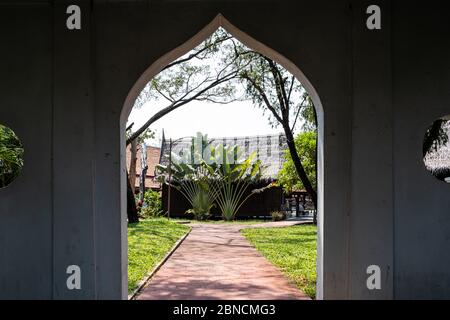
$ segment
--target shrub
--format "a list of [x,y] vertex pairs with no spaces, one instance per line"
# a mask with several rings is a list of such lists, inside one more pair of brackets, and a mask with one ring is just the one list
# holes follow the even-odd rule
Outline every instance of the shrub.
[[208,171],[213,172],[217,178],[213,184],[211,185],[214,191],[214,195],[217,204],[225,221],[233,221],[240,208],[253,194],[261,192],[272,185],[263,188],[251,190],[246,196],[246,192],[253,182],[257,182],[261,178],[263,167],[260,160],[253,161],[256,157],[256,152],[254,152],[247,158],[237,162],[233,161],[228,162],[230,159],[238,158],[240,151],[238,146],[231,146],[225,147],[221,144],[216,147],[223,152],[221,154],[219,151],[214,163],[208,165]]
[[17,178],[23,166],[23,162],[24,150],[22,145],[20,141],[13,131],[7,127],[0,125],[0,189],[8,185]]
[[[171,186],[179,191],[189,202],[192,208],[186,211],[187,214],[192,214],[196,220],[206,220],[209,216],[210,210],[213,206],[214,200],[214,196],[209,184],[210,173],[203,164],[190,164],[183,162],[179,155],[172,152],[167,166],[159,164],[156,168],[158,182],[159,181]],[[168,178],[170,172],[170,182]]]
[[[257,155],[254,151],[247,159],[243,158],[238,146],[225,146],[220,144],[214,147],[210,146],[210,156],[207,161],[203,160],[189,164],[178,155],[172,152],[167,166],[157,165],[158,181],[171,185],[183,194],[193,207],[185,213],[193,214],[196,220],[207,220],[211,208],[216,204],[221,213],[224,220],[233,221],[238,211],[245,201],[255,193],[259,193],[272,186],[272,184],[260,189],[249,190],[252,183],[259,181],[262,175],[263,166],[260,160],[254,161]],[[206,137],[202,137],[202,151],[205,146],[210,145]],[[194,152],[193,158],[203,159],[203,155],[198,152]],[[170,182],[168,178],[170,172]]]
[[209,188],[208,184],[203,181],[193,181],[189,180],[184,183],[185,190],[183,190],[188,197],[188,199],[193,208],[186,211],[187,214],[192,214],[196,220],[207,220],[210,215],[210,211],[213,206],[214,199],[211,192],[209,192]]
[[285,220],[286,218],[286,217],[285,213],[284,213],[280,211],[273,211],[271,212],[272,220],[274,221],[278,221]]
[[158,192],[154,191],[150,189],[145,192],[144,196],[144,200],[142,209],[140,211],[140,216],[143,218],[150,218],[159,217],[163,215],[162,206],[161,194]]

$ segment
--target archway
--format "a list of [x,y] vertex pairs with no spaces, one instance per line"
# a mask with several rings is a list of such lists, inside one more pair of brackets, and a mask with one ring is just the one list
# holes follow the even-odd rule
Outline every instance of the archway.
[[[324,181],[323,177],[324,159],[323,149],[324,141],[324,111],[319,96],[313,86],[302,72],[296,65],[279,53],[256,40],[233,25],[219,13],[211,22],[189,40],[164,55],[153,63],[150,67],[146,69],[133,86],[129,92],[121,111],[120,119],[121,173],[121,208],[122,212],[126,212],[126,180],[125,138],[124,134],[127,120],[136,99],[141,91],[149,81],[159,73],[166,65],[182,56],[197,46],[220,27],[224,28],[227,31],[243,44],[277,62],[285,68],[300,81],[308,93],[312,100],[317,114],[317,217],[318,225],[317,232],[318,236],[317,243],[317,286],[316,295],[317,299],[323,299],[323,264],[324,260],[323,255],[323,223],[324,219],[323,206],[323,185]],[[127,241],[123,236],[121,241]],[[127,248],[123,244],[121,248]],[[122,217],[127,216],[122,213]]]

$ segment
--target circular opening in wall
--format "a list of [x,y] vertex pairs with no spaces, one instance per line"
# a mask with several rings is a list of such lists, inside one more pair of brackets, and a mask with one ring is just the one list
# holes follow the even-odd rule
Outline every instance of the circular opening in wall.
[[21,142],[14,132],[9,128],[0,124],[0,188],[4,188],[14,181],[19,175],[22,169],[24,161],[23,162],[24,150]]
[[435,120],[427,130],[425,136],[423,146],[423,159],[425,166],[430,173],[443,182],[450,183],[450,115]]

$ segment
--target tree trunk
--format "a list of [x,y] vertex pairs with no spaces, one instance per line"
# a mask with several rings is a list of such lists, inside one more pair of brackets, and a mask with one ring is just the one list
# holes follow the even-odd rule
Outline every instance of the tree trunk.
[[139,222],[139,219],[133,190],[131,186],[129,177],[127,171],[127,209],[128,223],[135,223]]
[[130,184],[133,189],[135,188],[136,176],[136,172],[137,152],[137,139],[136,139],[132,141],[130,147],[130,163],[129,176]]
[[315,208],[317,209],[317,194],[312,185],[304,169],[297,152],[295,145],[295,141],[292,133],[289,127],[283,126],[287,140],[288,147],[294,164],[298,175],[304,186],[306,190],[312,198],[313,203]]

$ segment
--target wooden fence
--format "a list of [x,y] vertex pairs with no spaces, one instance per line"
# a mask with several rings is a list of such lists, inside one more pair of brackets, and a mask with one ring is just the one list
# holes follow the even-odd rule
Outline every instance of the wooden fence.
[[[260,193],[252,195],[242,206],[235,217],[245,219],[254,218],[270,217],[270,213],[273,211],[277,211],[281,210],[283,199],[283,192],[281,187],[272,187]],[[190,218],[193,216],[185,213],[191,207],[187,199],[176,189],[172,187],[171,192],[170,217],[185,217]],[[164,212],[167,212],[168,208],[168,186],[164,183],[162,190],[162,199]],[[215,205],[211,211],[211,219],[219,219],[221,215],[219,208]],[[266,185],[261,184],[261,185],[256,184],[249,187],[246,194],[249,194],[253,189],[260,188]]]

